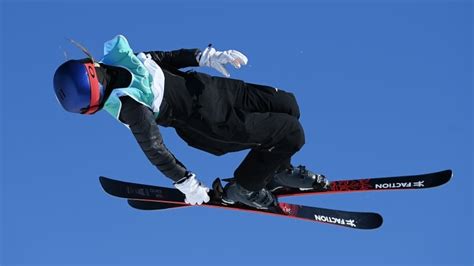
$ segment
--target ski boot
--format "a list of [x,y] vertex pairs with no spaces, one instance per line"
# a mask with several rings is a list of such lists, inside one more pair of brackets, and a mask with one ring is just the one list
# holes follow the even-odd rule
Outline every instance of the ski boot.
[[302,191],[308,190],[312,190],[323,191],[329,189],[330,184],[324,175],[316,174],[306,169],[306,167],[301,165],[296,168],[292,166],[289,168],[279,172],[277,172],[267,186],[267,189],[273,192],[284,187],[297,188]]
[[223,190],[222,201],[228,204],[233,204],[240,203],[245,205],[251,207],[258,209],[269,209],[275,207],[277,204],[277,200],[275,196],[271,192],[264,188],[258,191],[251,191],[246,189],[234,181],[235,182],[230,182],[225,186]]

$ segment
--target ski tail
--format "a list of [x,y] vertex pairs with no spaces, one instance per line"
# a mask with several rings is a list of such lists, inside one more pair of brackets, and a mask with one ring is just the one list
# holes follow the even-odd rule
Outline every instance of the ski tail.
[[169,199],[173,199],[177,202],[184,202],[185,196],[178,189],[171,188],[140,184],[116,180],[102,176],[100,176],[99,180],[104,191],[109,194],[117,197],[126,198],[135,198],[152,200],[157,201],[161,200],[165,202]]
[[189,207],[186,205],[177,204],[173,203],[155,202],[144,201],[134,200],[128,199],[127,201],[130,206],[136,209],[149,211],[154,210],[158,211],[160,210],[164,210],[172,208]]

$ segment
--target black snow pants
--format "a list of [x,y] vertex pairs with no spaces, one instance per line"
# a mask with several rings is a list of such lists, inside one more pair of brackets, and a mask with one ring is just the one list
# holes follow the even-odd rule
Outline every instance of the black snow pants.
[[303,146],[305,141],[304,132],[299,120],[300,113],[298,105],[293,94],[273,87],[248,83],[240,80],[216,77],[196,72],[182,76],[173,75],[165,71],[165,93],[164,98],[157,121],[160,125],[174,127],[179,135],[191,146],[217,155],[221,155],[229,152],[247,149],[252,149],[234,172],[234,177],[241,186],[254,191],[263,188],[278,170],[290,167],[291,157]]

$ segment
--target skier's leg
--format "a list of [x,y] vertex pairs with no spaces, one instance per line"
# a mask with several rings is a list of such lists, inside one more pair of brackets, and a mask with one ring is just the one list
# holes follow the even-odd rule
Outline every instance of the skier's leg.
[[298,104],[295,97],[292,93],[281,90],[273,87],[262,85],[249,83],[245,83],[245,85],[239,90],[236,101],[236,107],[249,112],[265,112],[284,113],[299,118],[300,116],[300,112]]
[[245,120],[245,124],[246,130],[249,134],[249,141],[253,143],[260,143],[261,145],[257,148],[252,149],[234,173],[235,183],[230,183],[225,187],[226,195],[223,199],[229,203],[238,202],[257,208],[265,208],[271,205],[275,202],[274,197],[264,188],[281,164],[287,160],[304,145],[304,132],[297,118],[287,114],[279,113],[251,113],[246,115]]
[[329,187],[329,183],[324,175],[316,174],[302,166],[294,167],[290,165],[282,170],[282,166],[289,162],[291,157],[301,148],[304,143],[304,134],[300,124],[295,118],[291,117],[286,121],[288,128],[279,132],[288,132],[281,141],[273,142],[274,146],[269,149],[267,147],[258,149],[252,149],[235,172],[234,176],[239,184],[249,190],[255,191],[260,189],[264,186],[271,191],[275,191],[280,188],[287,187],[298,188],[302,190],[311,190],[315,189],[324,190]]
[[[297,118],[301,115],[295,96],[291,93],[271,87],[257,84],[246,83],[244,87],[240,91],[237,98],[237,102],[240,107],[247,111],[254,112],[270,112],[285,113]],[[328,183],[324,176],[316,174],[308,170],[303,166],[293,167],[291,164],[291,156],[283,160],[276,171],[275,176],[268,186],[272,191],[282,187],[293,187],[303,189],[326,188]]]
[[[299,119],[300,115],[300,110],[295,96],[289,92],[269,86],[250,83],[246,83],[240,90],[236,98],[236,105],[237,107],[249,112],[271,112],[288,114]],[[278,172],[284,171],[292,168],[290,156],[287,159],[283,160],[277,171]]]

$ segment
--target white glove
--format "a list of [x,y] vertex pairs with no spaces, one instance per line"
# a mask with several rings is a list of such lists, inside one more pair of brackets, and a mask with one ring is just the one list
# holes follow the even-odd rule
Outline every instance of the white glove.
[[247,57],[239,51],[233,50],[228,50],[223,52],[217,51],[213,48],[209,46],[201,53],[199,61],[199,66],[206,66],[214,68],[225,76],[230,78],[230,75],[224,66],[224,64],[231,63],[236,69],[240,69],[241,65],[246,65],[248,61]]
[[188,173],[184,178],[174,183],[174,186],[184,194],[185,194],[185,202],[192,205],[205,203],[209,202],[210,198],[208,194],[209,190],[210,189],[203,185],[200,182],[193,173]]

